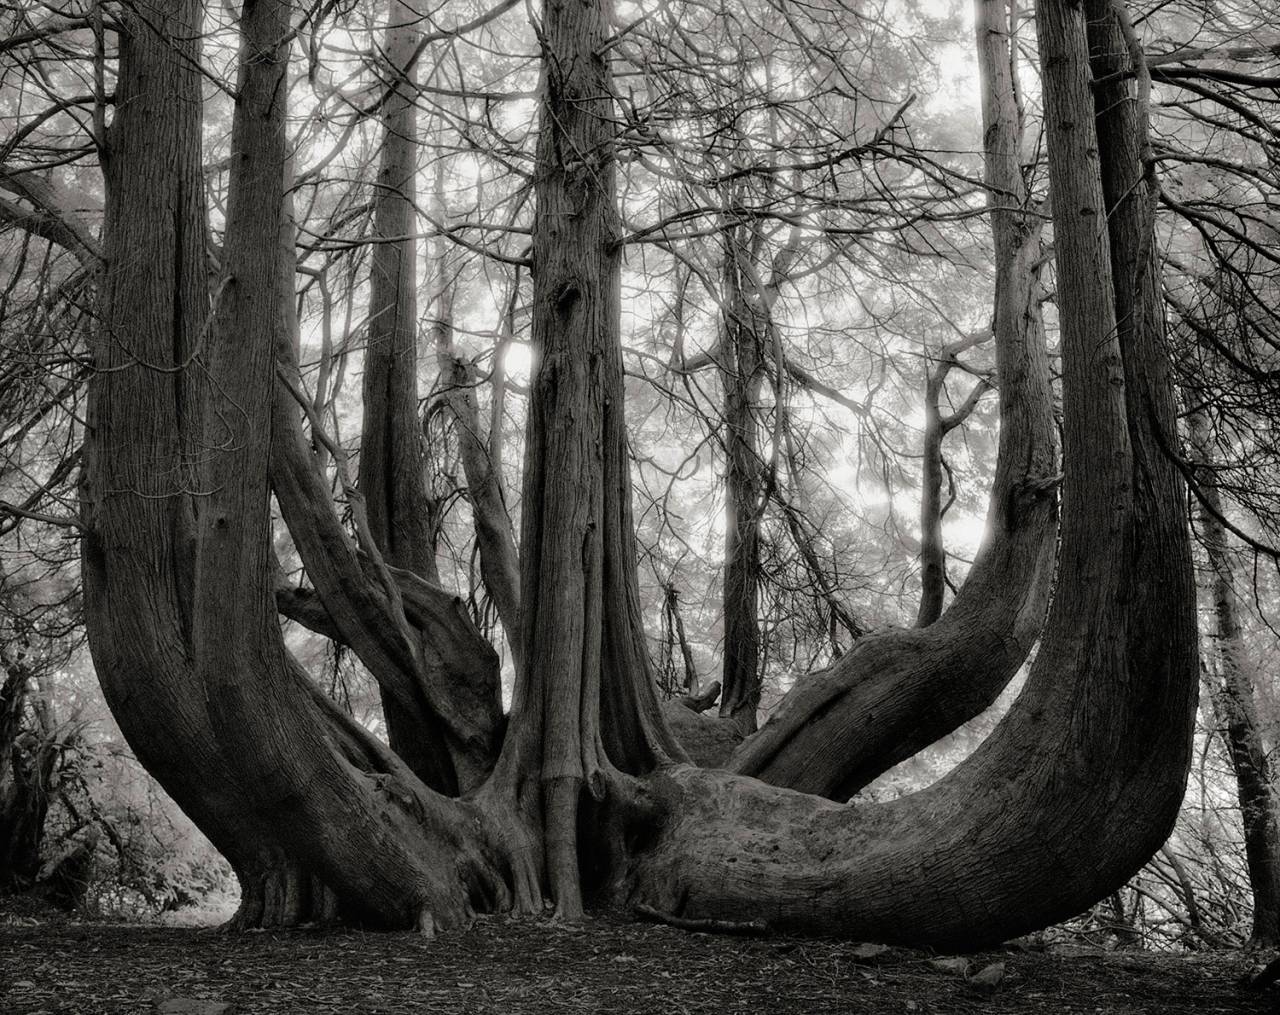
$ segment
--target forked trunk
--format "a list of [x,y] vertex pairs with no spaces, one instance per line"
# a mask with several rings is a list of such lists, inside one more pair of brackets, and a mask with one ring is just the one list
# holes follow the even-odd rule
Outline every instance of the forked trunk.
[[[945,346],[926,369],[925,418],[922,448],[920,527],[921,594],[916,621],[916,627],[928,627],[942,615],[947,587],[946,556],[943,528],[944,517],[954,499],[953,487],[947,502],[943,500],[944,478],[950,485],[950,472],[943,453],[943,442],[946,436],[968,418],[989,386],[985,378],[977,380],[963,403],[950,413],[943,413],[941,404],[948,375],[958,364],[958,354],[982,341],[983,333],[978,333]],[[1018,155],[1016,151],[993,153],[991,186],[996,189],[1002,170]],[[1029,332],[1032,341],[1043,339],[1035,306],[1030,303],[1024,311],[1036,325]],[[995,208],[991,214],[996,228],[1008,228],[1008,213]],[[1005,236],[995,243],[998,261],[1012,249]],[[998,119],[990,135],[998,144],[1005,141],[1006,133],[998,129],[1003,126]],[[1014,199],[1026,200],[1026,194],[999,195],[996,200],[1007,202]],[[1035,298],[1035,288],[1016,288],[1027,301]],[[997,280],[997,286],[1015,281],[1006,273]],[[1003,55],[1004,45],[999,45],[995,57]],[[1001,110],[997,107],[993,110],[998,117]],[[1019,132],[1014,131],[1015,147]],[[1024,264],[1024,276],[1030,268]]]
[[506,896],[475,809],[431,795],[394,756],[317,693],[284,652],[272,598],[267,474],[281,273],[276,271],[285,149],[283,77],[289,6],[272,0],[257,0],[244,6],[242,68],[234,129],[231,192],[220,284],[210,320],[203,228],[197,4],[180,3],[134,15],[124,40],[108,168],[107,251],[83,483],[86,615],[95,664],[110,706],[140,760],[233,864],[244,889],[239,925],[259,925],[333,913],[335,896],[346,912],[388,923],[461,923],[471,911],[471,896],[501,907]]
[[196,496],[203,490],[197,466],[204,451],[197,363],[209,308],[204,226],[198,33],[201,5],[190,0],[124,10],[114,119],[107,139],[104,261],[98,327],[92,343],[93,366],[80,497],[86,529],[81,545],[86,625],[95,668],[107,702],[138,760],[194,820],[244,880],[271,866],[280,852],[247,815],[247,800],[222,756],[190,651]]

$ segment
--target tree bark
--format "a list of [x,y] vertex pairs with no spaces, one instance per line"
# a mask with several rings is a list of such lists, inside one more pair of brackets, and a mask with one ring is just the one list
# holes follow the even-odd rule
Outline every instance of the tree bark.
[[122,12],[116,112],[107,138],[104,255],[98,326],[91,345],[95,373],[90,381],[81,493],[85,531],[81,545],[86,627],[95,667],[106,700],[137,758],[220,850],[242,879],[272,865],[280,850],[245,814],[247,801],[221,753],[190,652],[195,502],[202,490],[197,467],[205,448],[199,422],[204,392],[196,380],[209,301],[204,225],[199,58],[199,5],[191,0],[141,5]]
[[[276,337],[278,383],[274,395],[271,480],[283,517],[315,590],[276,589],[277,608],[306,626],[352,647],[377,682],[384,701],[395,701],[402,714],[420,716],[431,734],[415,744],[416,772],[430,787],[452,795],[475,788],[492,768],[502,719],[498,655],[479,633],[460,600],[408,570],[387,564],[369,528],[363,495],[350,483],[345,452],[328,440],[320,420],[302,394],[296,358],[287,327]],[[331,453],[356,523],[360,547],[353,545],[334,512],[319,456],[321,452]],[[282,307],[290,311],[294,258],[292,247],[282,251]],[[316,452],[309,449],[301,427],[300,408],[309,416]]]
[[[86,616],[95,664],[109,703],[138,758],[231,861],[245,888],[237,926],[258,925],[333,909],[316,877],[331,888],[346,912],[393,924],[464,922],[475,896],[501,907],[506,891],[475,808],[434,796],[390,753],[318,694],[283,651],[271,593],[267,468],[276,343],[283,338],[278,261],[285,151],[283,74],[289,7],[271,0],[246,3],[222,282],[209,322],[202,197],[198,6],[178,0],[127,15],[129,31],[123,34],[117,113],[110,135],[104,279],[82,487]],[[306,879],[309,903],[296,891],[269,891]]]
[[[415,572],[435,585],[439,583],[434,544],[434,507],[428,494],[418,406],[416,186],[417,161],[416,64],[411,64],[420,34],[418,13],[406,0],[388,0],[388,18],[384,43],[386,90],[381,116],[383,130],[374,200],[374,224],[368,341],[364,356],[363,409],[358,485],[363,496],[374,541],[390,564]],[[448,753],[439,749],[448,731],[430,709],[385,692],[381,699],[391,746],[426,783],[447,792],[457,792],[460,782]]]
[[46,742],[45,731],[24,738],[23,718],[29,692],[30,673],[24,663],[16,662],[4,666],[5,679],[0,687],[0,890],[17,891],[33,885],[41,867],[40,853],[49,805],[53,792],[52,782],[57,746]]
[[453,341],[453,306],[452,281],[442,276],[437,313],[433,328],[443,396],[453,422],[472,512],[482,580],[495,607],[518,669],[521,664],[519,630],[520,597],[520,572],[519,555],[503,489],[499,463],[491,458],[492,440],[486,440],[481,425],[476,390],[479,382],[473,366],[457,354]]
[[[1197,678],[1197,651],[1188,534],[1179,475],[1157,445],[1173,438],[1176,419],[1164,354],[1150,328],[1117,330],[1116,293],[1135,279],[1123,266],[1113,274],[1097,146],[1117,143],[1111,132],[1095,135],[1084,10],[1077,4],[1044,0],[1036,6],[1049,142],[1064,372],[1064,477],[1060,579],[1039,653],[1017,704],[978,751],[932,788],[885,805],[842,806],[715,772],[674,770],[665,778],[674,819],[636,871],[634,901],[682,918],[740,921],[761,917],[778,929],[835,932],[872,940],[973,949],[1063,918],[1107,896],[1142,866],[1169,834],[1181,802],[1190,758]],[[1134,230],[1134,221],[1111,219],[1112,230]]]
[[[1142,165],[1116,151],[1116,124],[1095,137],[1083,11],[1074,4],[1043,0],[1039,10],[1063,328],[1065,468],[1061,584],[1028,686],[1007,719],[972,757],[931,789],[885,806],[844,806],[731,774],[688,767],[660,715],[641,625],[624,424],[608,11],[602,2],[548,0],[541,29],[546,71],[536,176],[534,370],[523,502],[522,649],[511,724],[492,777],[464,801],[433,793],[390,751],[318,692],[283,648],[272,591],[268,466],[288,371],[277,368],[283,337],[280,256],[288,6],[279,0],[246,2],[221,285],[212,321],[204,327],[202,242],[180,243],[200,220],[197,184],[182,215],[173,214],[179,184],[199,181],[197,9],[174,0],[183,19],[161,25],[187,49],[170,50],[140,19],[120,76],[124,96],[108,211],[107,271],[85,466],[85,577],[95,661],[126,736],[243,876],[274,871],[246,888],[249,910],[264,908],[269,887],[296,906],[303,880],[318,877],[345,910],[384,925],[458,926],[476,909],[536,911],[547,892],[564,918],[582,912],[584,888],[603,890],[681,926],[744,927],[761,918],[779,928],[948,947],[977,947],[1065,917],[1114,891],[1164,840],[1181,800],[1190,748],[1197,660],[1187,533],[1179,478],[1159,449],[1174,438],[1173,404],[1147,277],[1150,222],[1103,203],[1098,150],[1133,182]],[[1010,398],[1002,442],[1007,497],[992,507],[993,525],[1011,538],[995,541],[984,582],[1016,575],[1015,558],[1042,566],[1048,506],[1037,426],[1048,404],[1009,396],[1033,383],[1034,343],[1007,341],[1013,358],[1000,360],[1002,401]],[[1006,602],[1008,617],[961,647],[1010,654],[1000,641],[1035,626]],[[146,145],[136,115],[181,130],[178,147]],[[1116,327],[1120,293],[1145,292],[1140,327]],[[997,336],[1026,329],[1028,300],[1013,294],[1014,317],[997,315]],[[400,571],[372,565],[386,600],[402,599]],[[175,370],[202,347],[202,371]],[[945,629],[958,603],[920,637]],[[332,575],[352,574],[341,555]]]
[[922,452],[921,505],[921,543],[920,554],[922,587],[916,622],[916,627],[927,627],[938,619],[943,610],[947,585],[946,552],[943,531],[943,520],[951,502],[943,502],[943,483],[948,474],[942,449],[945,437],[969,416],[989,386],[985,379],[979,379],[961,406],[951,413],[943,414],[941,404],[946,380],[960,353],[980,340],[980,335],[962,339],[941,349],[936,361],[929,364],[926,371],[925,418]]
[[730,769],[781,786],[845,800],[882,773],[986,709],[1013,677],[1041,632],[1052,577],[1056,513],[1056,438],[1046,347],[1039,307],[1040,232],[1022,180],[1019,159],[1021,119],[1013,73],[1012,46],[1004,4],[994,0],[979,7],[978,44],[983,80],[984,146],[996,268],[994,331],[1001,425],[996,473],[992,486],[986,538],[963,586],[943,616],[928,627],[866,634],[829,669],[798,681],[766,725],[738,748],[729,761]]
[[756,731],[761,692],[759,595],[763,473],[757,412],[764,366],[763,332],[766,325],[748,293],[754,272],[751,262],[760,248],[759,225],[735,221],[742,212],[733,196],[727,203],[730,225],[725,229],[722,339],[716,361],[723,391],[726,499],[723,598],[722,608],[724,637],[720,718],[731,721],[740,736]]
[[[533,344],[536,364],[531,386],[522,505],[522,665],[515,689],[510,728],[492,787],[535,831],[533,867],[545,869],[547,887],[560,917],[573,919],[582,913],[581,879],[588,874],[578,856],[578,824],[584,788],[593,809],[620,797],[626,778],[684,754],[663,723],[641,620],[624,419],[620,326],[620,252],[615,190],[613,82],[605,41],[610,33],[606,4],[597,0],[547,0],[542,25],[544,77],[535,181]],[[620,847],[616,842],[591,862],[602,863]],[[518,883],[517,898],[528,894]]]

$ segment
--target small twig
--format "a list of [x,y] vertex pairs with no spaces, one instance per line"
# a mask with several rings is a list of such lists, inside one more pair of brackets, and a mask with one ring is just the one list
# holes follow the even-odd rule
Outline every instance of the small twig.
[[633,912],[638,916],[654,922],[693,932],[706,932],[746,936],[763,936],[769,933],[768,924],[762,920],[753,920],[744,922],[713,919],[698,919],[681,917],[665,913],[645,904],[638,904],[633,907]]

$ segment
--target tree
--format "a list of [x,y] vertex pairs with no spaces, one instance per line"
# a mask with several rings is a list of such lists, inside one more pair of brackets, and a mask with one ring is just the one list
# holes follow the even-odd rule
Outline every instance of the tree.
[[[413,646],[422,630],[455,631],[433,585],[388,563],[360,518],[357,547],[340,527],[304,443],[285,307],[294,297],[282,265],[289,6],[277,0],[245,3],[219,282],[209,296],[200,179],[198,4],[172,0],[123,12],[115,119],[105,140],[108,200],[83,487],[83,561],[90,644],[110,703],[138,756],[229,858],[246,888],[240,924],[285,923],[332,909],[385,926],[456,927],[478,909],[538,911],[547,895],[565,919],[592,901],[626,902],[673,921],[765,918],[776,927],[942,946],[977,946],[1055,921],[1112,892],[1160,846],[1178,809],[1188,767],[1197,652],[1187,532],[1179,474],[1159,449],[1177,441],[1155,289],[1141,112],[1105,109],[1096,134],[1083,9],[1043,0],[1038,13],[1049,139],[1064,377],[1063,507],[1058,587],[1037,658],[1019,703],[976,754],[931,789],[885,806],[846,806],[729,772],[692,769],[661,716],[640,618],[622,381],[614,107],[607,4],[548,0],[539,26],[544,75],[535,180],[533,339],[536,357],[527,428],[521,537],[521,669],[493,772],[465,798],[440,793],[317,691],[285,649],[276,618],[268,496],[273,487],[324,611],[405,705],[424,698],[477,757],[494,745],[449,702],[468,687],[454,668],[424,669]],[[992,575],[1038,585],[1052,526],[1049,399],[1025,396],[1038,379],[1033,324],[1023,271],[995,323],[1012,333],[999,371],[1008,442],[1023,442],[993,512]],[[1007,633],[1039,629],[1038,598],[995,597],[997,618],[960,652],[944,618],[916,633],[967,675],[984,652],[1002,669],[1016,668]],[[877,641],[884,662],[906,669],[930,652],[900,634]],[[903,728],[930,729],[932,702],[925,688],[909,686]],[[1011,264],[1034,253],[1010,208]],[[851,785],[849,759],[836,758],[823,787]],[[1125,186],[1104,197],[1104,167]],[[309,412],[313,442],[327,438]]]
[[[954,484],[943,454],[943,441],[948,434],[962,424],[973,411],[989,386],[988,378],[979,376],[964,401],[950,413],[943,414],[941,400],[950,370],[960,365],[958,355],[987,337],[980,332],[948,344],[939,351],[935,362],[929,362],[926,373],[925,426],[922,455],[921,536],[921,593],[916,625],[925,628],[942,615],[948,581],[946,570],[946,553],[943,534],[943,519],[955,498]],[[945,504],[942,499],[944,473],[948,476],[949,496]],[[1028,306],[1028,313],[1038,314],[1038,307]],[[1026,296],[1034,300],[1035,293],[1028,287]],[[998,220],[1001,213],[993,211],[993,218]]]
[[[1241,609],[1227,533],[1222,521],[1223,502],[1216,487],[1208,483],[1201,487],[1202,504],[1198,519],[1201,538],[1209,561],[1214,640],[1212,653],[1219,684],[1211,693],[1215,712],[1219,714],[1236,781],[1245,841],[1245,852],[1254,904],[1251,942],[1269,946],[1280,940],[1280,831],[1271,766],[1263,739],[1245,647],[1240,616]],[[1206,418],[1201,411],[1191,416],[1191,439],[1196,458],[1208,469],[1213,469]]]
[[983,79],[984,150],[996,264],[994,328],[1002,425],[996,474],[990,498],[988,537],[960,592],[941,619],[923,629],[883,632],[863,639],[827,671],[800,681],[764,728],[737,748],[729,763],[734,770],[779,785],[845,799],[891,767],[985,709],[1014,676],[1040,632],[1048,592],[1055,525],[1055,435],[1039,301],[1040,234],[1019,163],[1023,116],[1018,96],[1012,15],[1000,4],[983,3],[978,21],[978,48]]

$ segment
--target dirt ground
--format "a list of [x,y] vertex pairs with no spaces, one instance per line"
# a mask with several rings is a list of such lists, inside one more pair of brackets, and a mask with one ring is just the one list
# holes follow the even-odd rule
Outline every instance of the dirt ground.
[[266,1015],[333,1012],[360,1015],[415,1013],[501,1013],[511,1015],[601,1013],[699,1015],[794,1013],[1175,1013],[1280,1012],[1279,993],[1246,991],[1240,981],[1260,961],[1235,952],[1174,956],[1132,952],[1012,948],[951,962],[921,952],[874,949],[845,942],[714,936],[647,924],[597,920],[572,928],[541,921],[490,918],[468,930],[427,940],[415,935],[307,930],[234,936],[212,930],[58,922],[0,914],[0,1014],[9,1015],[187,1012],[197,1015]]

